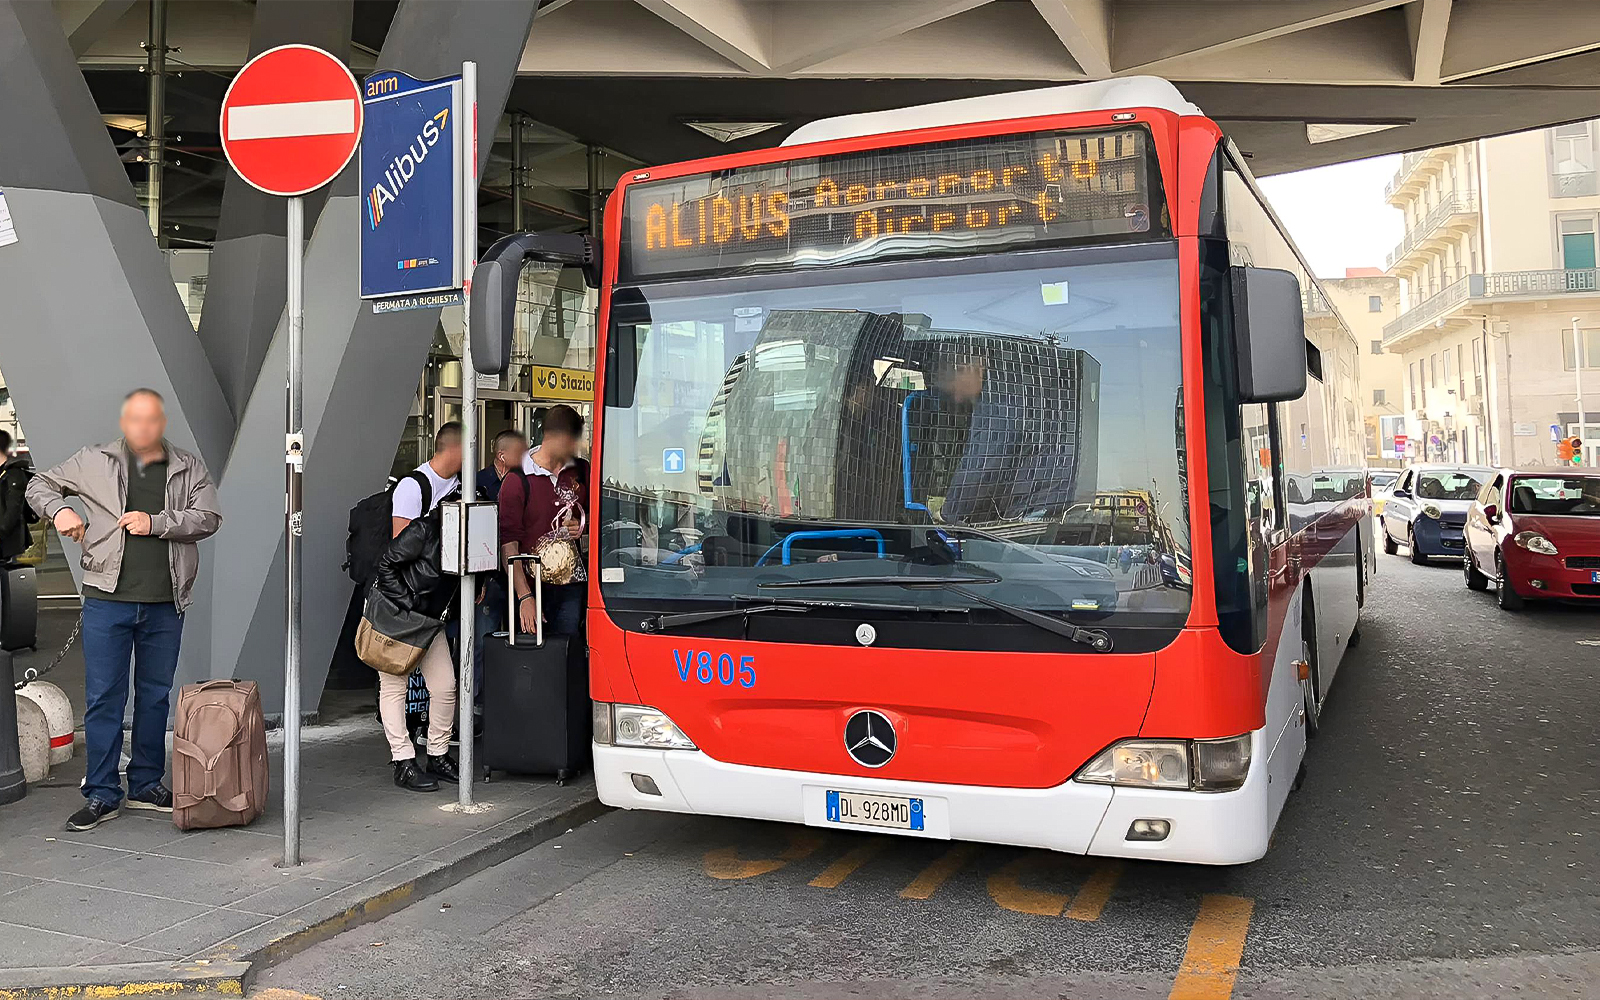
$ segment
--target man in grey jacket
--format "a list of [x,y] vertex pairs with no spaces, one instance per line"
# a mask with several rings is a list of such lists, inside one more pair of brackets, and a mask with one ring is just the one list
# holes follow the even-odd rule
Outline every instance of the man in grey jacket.
[[[121,415],[122,440],[85,448],[57,466],[33,476],[27,488],[27,500],[40,516],[50,518],[60,533],[82,544],[83,600],[82,637],[86,670],[86,777],[82,790],[87,803],[66,821],[67,830],[86,831],[116,816],[125,799],[118,769],[132,660],[134,707],[126,805],[130,808],[172,812],[172,794],[165,783],[165,737],[171,691],[179,653],[183,611],[189,606],[199,561],[196,543],[217,531],[221,522],[216,491],[200,457],[166,443],[163,399],[154,389],[136,389],[124,399]],[[87,524],[65,501],[78,497],[89,515]]]

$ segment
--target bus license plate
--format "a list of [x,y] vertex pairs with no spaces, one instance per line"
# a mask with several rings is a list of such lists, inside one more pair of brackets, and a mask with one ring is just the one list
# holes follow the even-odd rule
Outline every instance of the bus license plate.
[[826,819],[833,823],[873,826],[916,831],[924,830],[924,817],[923,800],[919,798],[829,790],[826,793]]

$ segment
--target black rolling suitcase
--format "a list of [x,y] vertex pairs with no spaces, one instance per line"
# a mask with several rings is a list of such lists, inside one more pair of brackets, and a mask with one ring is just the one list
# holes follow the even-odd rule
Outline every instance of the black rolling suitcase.
[[9,651],[35,647],[37,643],[37,593],[36,570],[33,566],[13,565],[0,567],[0,648]]
[[508,631],[494,633],[485,645],[483,672],[483,728],[480,762],[485,769],[528,774],[551,774],[564,783],[587,765],[590,753],[591,719],[586,652],[581,637],[545,636],[542,623],[542,572],[537,555],[517,556],[507,562],[533,562],[533,598],[541,613],[541,625],[534,636],[518,635],[515,589],[508,580]]

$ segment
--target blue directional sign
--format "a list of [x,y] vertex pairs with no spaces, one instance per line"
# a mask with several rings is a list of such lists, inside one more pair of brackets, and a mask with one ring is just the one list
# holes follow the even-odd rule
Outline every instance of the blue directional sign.
[[682,473],[685,469],[686,465],[685,448],[668,448],[663,450],[662,468],[665,473]]
[[[363,86],[365,118],[359,164],[361,190],[360,295],[367,300],[416,295],[415,305],[438,305],[456,297],[463,284],[463,200],[465,181],[462,166],[462,77],[423,81],[392,70],[367,76]],[[407,305],[398,301],[374,305],[403,308]]]

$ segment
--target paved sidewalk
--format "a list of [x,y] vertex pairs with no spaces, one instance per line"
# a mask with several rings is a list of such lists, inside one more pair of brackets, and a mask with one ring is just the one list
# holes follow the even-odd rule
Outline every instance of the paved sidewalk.
[[0,808],[0,997],[44,995],[47,987],[138,982],[158,985],[208,980],[211,992],[233,992],[242,986],[247,964],[269,962],[356,924],[385,915],[603,812],[587,779],[561,787],[552,782],[508,777],[477,786],[476,799],[493,807],[471,816],[440,809],[456,799],[454,785],[432,794],[403,793],[392,784],[386,745],[374,719],[369,716],[304,729],[302,760],[302,866],[291,871],[275,867],[282,856],[281,732],[270,733],[274,808],[249,828],[181,833],[164,814],[128,811],[91,833],[68,833],[62,824],[79,803],[82,751],[19,802]]

